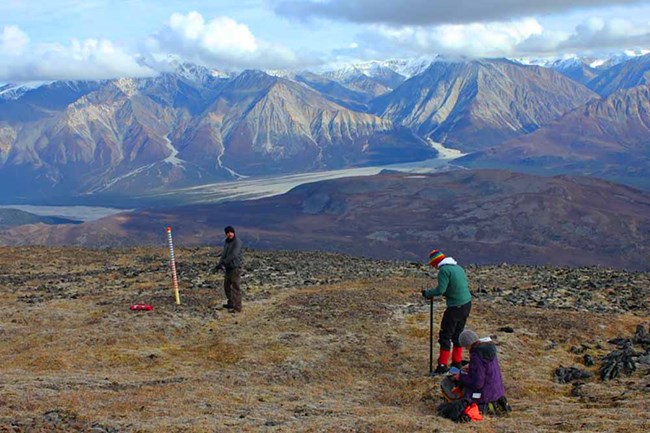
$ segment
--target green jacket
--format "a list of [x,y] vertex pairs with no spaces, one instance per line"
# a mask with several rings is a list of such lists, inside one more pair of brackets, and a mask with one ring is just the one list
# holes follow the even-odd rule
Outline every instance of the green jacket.
[[471,294],[469,290],[467,279],[464,269],[460,266],[455,264],[446,264],[439,267],[438,278],[438,287],[426,290],[425,289],[424,296],[429,299],[435,296],[443,295],[446,299],[446,303],[448,307],[454,307],[463,305],[471,301]]

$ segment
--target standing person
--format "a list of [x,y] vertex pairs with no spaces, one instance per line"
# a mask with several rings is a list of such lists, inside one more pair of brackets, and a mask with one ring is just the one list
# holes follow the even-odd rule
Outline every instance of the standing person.
[[490,341],[480,340],[477,334],[469,329],[465,329],[459,336],[460,346],[468,348],[470,355],[470,361],[467,370],[453,376],[455,380],[462,384],[464,396],[478,405],[480,411],[485,414],[500,415],[512,411],[506,399],[501,370],[498,362],[496,345]]
[[460,368],[462,357],[462,347],[459,342],[458,338],[464,328],[471,309],[471,294],[468,287],[467,277],[463,268],[451,257],[447,257],[440,251],[436,249],[429,254],[429,265],[438,268],[438,284],[436,288],[422,290],[422,295],[427,299],[441,295],[446,298],[446,307],[440,324],[439,338],[440,352],[434,374],[443,374],[447,372],[449,359],[451,354],[452,366]]
[[220,259],[216,267],[217,270],[222,269],[225,271],[224,284],[224,291],[228,302],[223,306],[233,313],[237,313],[242,311],[241,296],[241,288],[240,284],[241,278],[241,269],[243,262],[242,241],[235,235],[235,230],[231,225],[224,228],[225,236],[225,240],[223,249],[221,253]]

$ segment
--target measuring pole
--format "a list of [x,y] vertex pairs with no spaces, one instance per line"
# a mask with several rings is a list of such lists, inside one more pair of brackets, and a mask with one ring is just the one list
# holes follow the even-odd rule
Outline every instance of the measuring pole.
[[173,282],[174,292],[176,302],[177,306],[181,304],[180,300],[178,283],[176,267],[175,260],[173,244],[172,235],[172,231],[171,227],[167,227],[168,242],[170,251],[171,262],[171,266]]
[[429,348],[429,375],[433,375],[433,296],[430,301],[430,319]]

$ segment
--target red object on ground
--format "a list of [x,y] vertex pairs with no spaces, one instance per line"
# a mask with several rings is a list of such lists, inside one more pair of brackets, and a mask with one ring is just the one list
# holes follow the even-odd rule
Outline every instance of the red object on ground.
[[154,307],[148,304],[136,304],[130,306],[130,310],[132,310],[137,311],[135,310],[142,311],[152,311]]
[[468,406],[467,406],[464,412],[472,421],[479,421],[483,420],[483,417],[476,403],[472,403]]

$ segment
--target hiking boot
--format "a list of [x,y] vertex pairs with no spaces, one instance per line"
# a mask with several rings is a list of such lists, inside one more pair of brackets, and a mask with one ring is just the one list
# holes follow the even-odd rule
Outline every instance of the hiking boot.
[[228,303],[225,304],[221,307],[227,309],[229,309],[230,310],[234,308],[232,304]]
[[463,363],[461,362],[453,362],[451,365],[451,367],[456,367],[454,368],[461,369],[463,367]]
[[449,369],[446,364],[439,364],[432,374],[437,375],[442,375],[447,373]]

